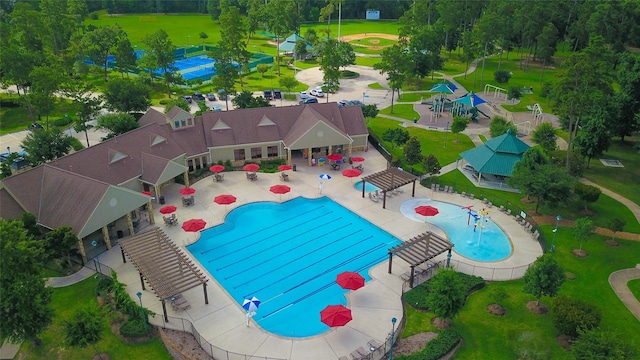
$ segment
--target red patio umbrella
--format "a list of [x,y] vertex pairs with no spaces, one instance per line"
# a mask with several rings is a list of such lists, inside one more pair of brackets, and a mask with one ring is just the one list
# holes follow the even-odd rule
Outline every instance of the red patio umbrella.
[[357,169],[353,169],[353,168],[351,169],[347,169],[342,172],[342,175],[346,177],[352,178],[360,176],[362,173],[362,171]]
[[362,157],[352,157],[351,160],[353,162],[362,162],[366,160]]
[[328,159],[334,161],[339,161],[343,159],[343,158],[342,154],[331,154],[327,156]]
[[195,193],[197,191],[193,188],[190,187],[180,188],[179,193],[182,195],[191,195]]
[[149,191],[142,191],[141,193],[148,196],[152,196],[152,193]]
[[430,206],[418,206],[420,207],[415,208],[415,212],[420,215],[425,216],[434,216],[438,214],[439,214],[439,212],[437,208]]
[[320,313],[320,317],[322,322],[331,327],[336,327],[345,325],[352,320],[351,310],[347,308],[342,305],[330,305],[323,309]]
[[254,172],[258,171],[260,167],[258,164],[247,164],[243,166],[243,168],[245,171]]
[[219,195],[214,198],[214,202],[221,205],[225,205],[225,212],[226,210],[226,206],[233,203],[237,200],[235,196],[227,194],[223,194],[225,195]]
[[170,214],[176,211],[177,209],[177,207],[172,205],[168,205],[161,208],[160,208],[159,212],[163,214]]
[[293,166],[285,164],[284,165],[280,165],[278,166],[278,170],[281,171],[291,170]]
[[356,290],[364,286],[365,280],[361,275],[355,272],[351,272],[347,271],[337,275],[336,281],[342,288],[352,290]]
[[214,173],[223,172],[225,169],[226,168],[222,165],[212,165],[209,170]]
[[290,192],[290,187],[286,185],[278,184],[279,185],[274,185],[270,187],[270,191],[275,194],[279,194],[281,200],[281,195]]
[[200,219],[190,219],[192,220],[185,221],[182,225],[183,230],[187,232],[197,232],[201,230],[206,226],[206,222],[204,220]]

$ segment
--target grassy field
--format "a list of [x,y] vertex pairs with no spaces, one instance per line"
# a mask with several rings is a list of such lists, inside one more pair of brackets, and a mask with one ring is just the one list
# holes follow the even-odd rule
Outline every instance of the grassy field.
[[[556,359],[572,359],[572,354],[560,346],[556,340],[558,333],[552,323],[552,313],[542,316],[533,314],[527,310],[525,304],[536,299],[522,291],[524,284],[522,280],[499,282],[489,282],[486,287],[468,297],[463,309],[453,321],[452,326],[461,332],[464,340],[456,355],[455,359],[485,359],[489,353],[492,359],[511,359],[518,358],[518,349],[523,347],[542,352],[541,358]],[[561,227],[558,236],[555,257],[564,270],[576,275],[576,280],[567,280],[560,289],[560,294],[586,301],[595,305],[602,310],[602,320],[600,326],[622,337],[635,346],[640,346],[640,324],[616,296],[608,282],[608,275],[617,270],[635,266],[640,243],[631,241],[621,241],[621,247],[611,247],[605,244],[601,236],[594,236],[583,246],[589,253],[588,258],[580,259],[571,254],[571,250],[580,246],[570,234],[570,229]],[[433,313],[416,311],[407,304],[407,325],[401,336],[405,338],[421,331],[435,331],[430,323]],[[487,306],[494,302],[491,295],[495,288],[503,289],[509,296],[500,303],[506,308],[506,314],[502,318],[488,313]],[[552,235],[553,226],[546,226],[542,229],[548,238]],[[543,297],[541,302],[551,308],[552,301],[549,297]],[[640,290],[640,280],[630,286]],[[615,263],[609,260],[615,258]]]
[[[0,108],[0,135],[11,133],[24,130],[33,122],[29,117],[28,110],[24,107],[8,107],[4,106]],[[70,102],[70,101],[58,99],[54,108],[49,117],[49,124],[51,125],[56,120],[65,117],[65,114],[72,117],[75,112]],[[0,93],[0,97],[4,100],[18,100],[18,95],[16,94]],[[41,120],[35,120],[45,126],[46,126],[46,117],[42,116]]]
[[627,285],[636,298],[637,299],[640,301],[640,279],[636,279],[628,282]]
[[[95,290],[98,280],[91,277],[81,282],[67,287],[54,289],[52,304],[54,312],[54,322],[41,336],[43,343],[40,347],[33,347],[30,342],[23,343],[16,358],[25,360],[34,359],[53,359],[80,360],[91,359],[95,353],[92,346],[81,349],[68,347],[64,344],[63,321],[71,317],[74,312],[81,306],[98,303],[95,296]],[[126,344],[113,334],[106,317],[103,323],[103,339],[96,344],[98,351],[109,354],[111,359],[149,359],[168,360],[172,359],[159,338],[138,344]]]
[[380,110],[380,114],[390,115],[412,121],[415,118],[419,118],[419,114],[415,111],[412,104],[393,104],[393,112],[391,112],[392,108],[391,106]]

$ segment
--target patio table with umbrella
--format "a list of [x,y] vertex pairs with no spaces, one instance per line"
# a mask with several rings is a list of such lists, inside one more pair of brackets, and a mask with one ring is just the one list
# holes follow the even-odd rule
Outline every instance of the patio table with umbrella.
[[214,165],[209,168],[209,169],[211,172],[216,173],[223,172],[225,170],[225,166],[221,165]]
[[337,275],[336,279],[336,283],[340,285],[343,289],[356,290],[364,286],[365,280],[359,273],[355,272],[346,271]]
[[439,210],[433,206],[425,205],[422,206],[419,206],[415,208],[415,212],[420,215],[425,216],[434,216],[438,214],[439,214]]
[[235,201],[237,200],[235,196],[227,194],[217,196],[214,198],[214,202],[220,205],[225,205],[225,212],[226,210],[226,206],[230,204],[237,202]]
[[351,169],[347,169],[342,172],[343,177],[344,176],[352,179],[361,175],[362,173],[362,171],[358,169],[353,168]]
[[351,160],[353,162],[364,162],[365,160],[365,158],[361,157],[352,157]]
[[194,194],[197,191],[193,188],[189,187],[184,187],[186,188],[181,188],[179,191],[180,194],[185,196]]
[[351,310],[347,308],[342,305],[330,305],[323,309],[320,313],[320,318],[322,322],[331,327],[337,327],[345,325],[352,320]]
[[247,311],[246,316],[247,320],[246,321],[246,325],[249,326],[249,319],[255,315],[261,301],[256,297],[254,296],[250,298],[245,298],[243,301],[242,307]]
[[321,180],[319,184],[319,194],[322,194],[322,192],[324,188],[324,184],[323,180],[327,180],[331,179],[331,176],[328,174],[323,173],[319,175],[319,177]]
[[165,215],[170,214],[176,211],[177,209],[177,207],[173,205],[169,205],[162,207],[159,211],[160,213]]
[[257,164],[247,164],[243,166],[243,171],[244,169],[247,173],[247,178],[250,180],[257,180],[257,176],[255,173],[259,170],[260,166]]
[[198,232],[203,229],[206,225],[206,222],[202,219],[190,219],[192,220],[185,221],[182,225],[182,229],[186,232],[194,232],[194,233]]
[[282,171],[281,176],[280,176],[283,181],[288,181],[288,174],[285,173],[285,171],[290,170],[292,169],[292,165],[284,164],[278,166],[278,171]]
[[289,186],[281,184],[277,184],[279,185],[274,185],[270,187],[270,191],[275,194],[279,194],[281,199],[282,194],[286,194],[286,193],[290,192],[291,188]]

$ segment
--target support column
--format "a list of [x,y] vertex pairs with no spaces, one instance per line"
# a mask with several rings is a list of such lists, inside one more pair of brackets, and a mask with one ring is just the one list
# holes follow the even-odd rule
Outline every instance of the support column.
[[127,225],[131,236],[135,234],[135,231],[133,225],[132,217],[131,212],[128,212],[126,216],[127,220]]
[[205,304],[209,304],[208,298],[207,287],[206,281],[204,284],[203,282],[203,288],[205,300]]
[[79,238],[78,243],[78,249],[82,259],[83,265],[87,265],[88,261],[82,238]]
[[313,155],[312,150],[313,149],[309,148],[307,149],[308,153],[307,162],[308,162],[308,166],[311,166],[312,162],[312,160],[311,160]]
[[142,289],[142,290],[146,290],[144,280],[142,273],[139,273]]
[[287,153],[287,162],[285,162],[289,165],[292,165],[292,160],[291,149],[289,148],[286,149]]
[[152,225],[156,224],[155,223],[152,206],[152,204],[151,200],[149,200],[147,206],[147,210],[149,218],[149,223]]
[[350,142],[348,146],[348,158],[351,158],[352,156],[352,143]]
[[112,246],[111,245],[110,238],[107,225],[102,227],[103,238],[105,242],[107,249],[111,249]]
[[169,322],[168,316],[166,308],[166,301],[164,298],[162,301],[163,316],[164,315],[165,322]]
[[185,171],[183,175],[184,177],[185,187],[190,187],[189,181],[188,170],[189,169],[185,170]]
[[450,260],[452,256],[452,250],[450,249],[448,250],[447,259],[447,268],[451,267],[450,266]]
[[415,266],[412,265],[411,267],[410,276],[410,288],[413,288],[414,278],[415,270]]
[[392,272],[392,255],[394,255],[390,252],[387,254],[389,255],[389,259],[388,272],[390,275]]

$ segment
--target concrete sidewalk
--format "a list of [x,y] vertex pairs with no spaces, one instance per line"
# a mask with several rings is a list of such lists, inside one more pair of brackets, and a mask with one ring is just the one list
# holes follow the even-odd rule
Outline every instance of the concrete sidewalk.
[[638,300],[630,290],[627,285],[629,281],[640,278],[640,263],[635,268],[625,269],[614,272],[610,275],[608,280],[614,291],[623,303],[636,318],[640,321],[640,303]]

